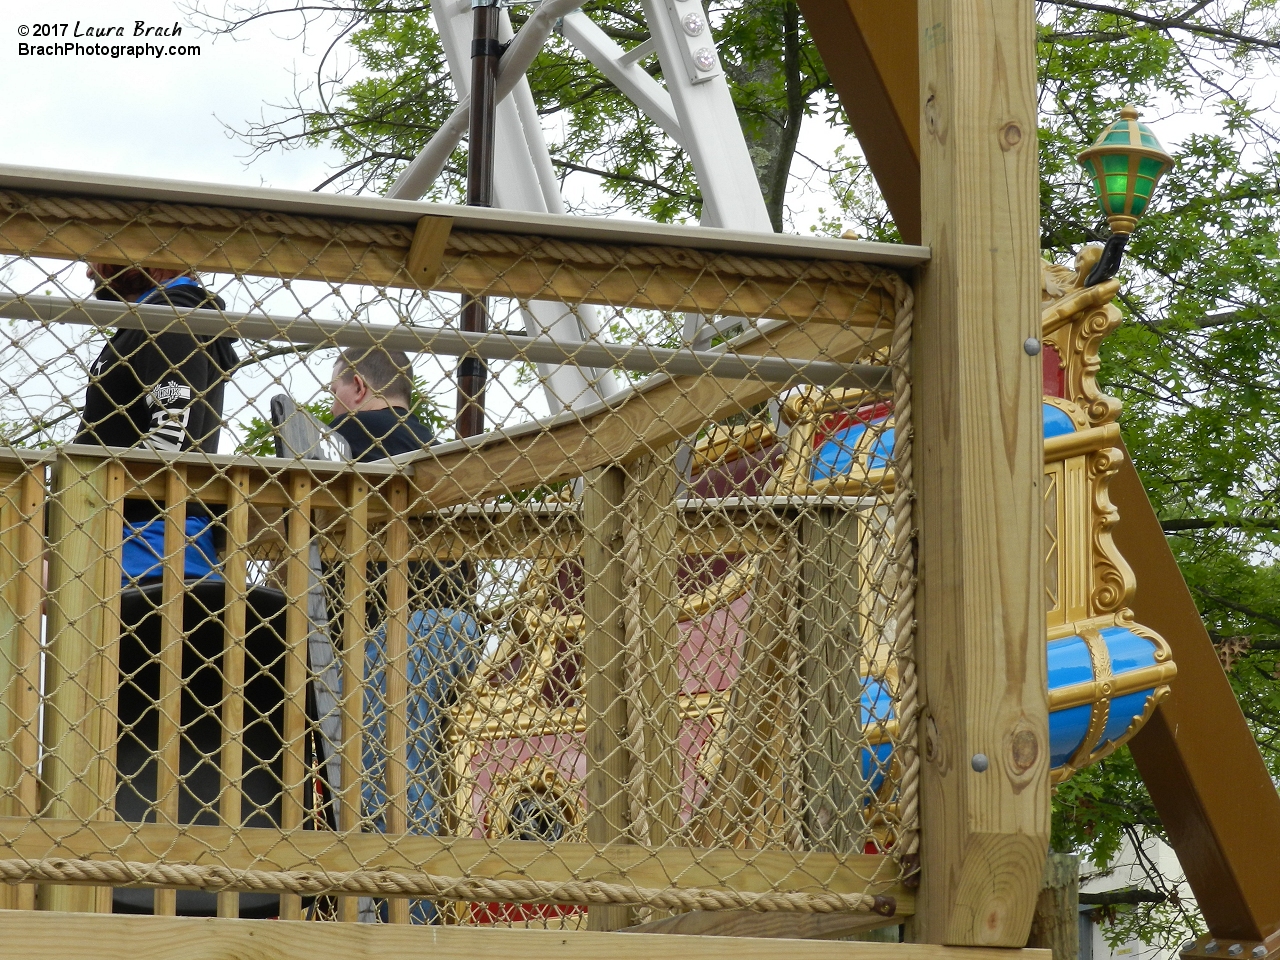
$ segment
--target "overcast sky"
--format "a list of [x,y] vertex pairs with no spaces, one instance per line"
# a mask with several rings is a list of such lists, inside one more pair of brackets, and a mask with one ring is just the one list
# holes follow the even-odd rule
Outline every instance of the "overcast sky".
[[147,43],[132,39],[135,20],[167,27],[187,19],[174,0],[6,0],[0,4],[0,71],[5,92],[4,134],[0,138],[0,162],[183,179],[310,189],[324,179],[331,152],[315,149],[273,155],[245,167],[246,145],[228,137],[227,125],[239,127],[258,117],[265,104],[286,101],[294,86],[294,69],[306,78],[315,72],[315,59],[308,56],[300,41],[274,36],[266,26],[255,29],[240,41],[203,35],[186,25],[180,38],[150,39],[151,44],[199,44],[200,56],[137,60],[102,57],[19,57],[18,42],[49,43],[33,36],[36,24],[68,23],[68,40],[78,20],[82,30],[90,26],[122,26],[127,37],[78,41],[115,44]]

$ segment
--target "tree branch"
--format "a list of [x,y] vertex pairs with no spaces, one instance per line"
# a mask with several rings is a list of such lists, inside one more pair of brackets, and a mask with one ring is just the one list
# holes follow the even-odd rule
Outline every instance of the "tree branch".
[[[1188,12],[1177,18],[1157,17],[1098,3],[1086,2],[1082,0],[1046,0],[1052,5],[1073,9],[1111,15],[1162,30],[1182,30],[1188,32],[1268,49],[1280,50],[1280,40],[1268,40],[1201,24],[1187,22]],[[1200,9],[1196,6],[1191,12]]]
[[1161,521],[1162,530],[1167,533],[1212,529],[1251,529],[1276,530],[1280,529],[1280,523],[1273,521],[1253,520],[1246,518],[1220,517],[1216,518],[1197,518],[1175,519]]
[[1234,611],[1278,627],[1280,627],[1280,618],[1259,611],[1243,604],[1215,595],[1195,585],[1191,585],[1192,590],[1203,597],[1211,601]]
[[1079,903],[1083,906],[1101,906],[1134,905],[1150,903],[1154,904],[1167,902],[1168,898],[1167,894],[1141,889],[1134,890],[1120,890],[1095,893],[1079,893]]
[[607,171],[594,168],[553,157],[553,164],[566,170],[593,174],[606,180],[612,180],[635,184],[659,191],[673,197],[687,199],[694,203],[701,203],[703,198],[698,194],[691,194],[673,189],[657,180],[624,173]]

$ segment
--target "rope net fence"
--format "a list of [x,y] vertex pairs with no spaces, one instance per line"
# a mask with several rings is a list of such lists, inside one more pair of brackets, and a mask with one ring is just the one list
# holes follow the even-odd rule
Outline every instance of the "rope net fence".
[[[893,269],[845,260],[753,256],[659,242],[628,244],[457,228],[432,215],[413,225],[205,205],[3,190],[0,202],[0,862],[4,907],[376,922],[617,928],[696,908],[910,914],[917,818],[910,437],[910,287]],[[485,426],[477,436],[458,437],[458,410]]]

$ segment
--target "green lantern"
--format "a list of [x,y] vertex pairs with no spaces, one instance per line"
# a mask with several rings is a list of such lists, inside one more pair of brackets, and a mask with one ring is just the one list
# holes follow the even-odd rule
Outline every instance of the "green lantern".
[[1121,111],[1120,118],[1104,129],[1092,146],[1079,155],[1079,161],[1091,175],[1101,206],[1114,234],[1126,236],[1131,233],[1148,206],[1160,179],[1172,168],[1173,158],[1165,152],[1149,126],[1139,121],[1139,113],[1134,107],[1126,106]]

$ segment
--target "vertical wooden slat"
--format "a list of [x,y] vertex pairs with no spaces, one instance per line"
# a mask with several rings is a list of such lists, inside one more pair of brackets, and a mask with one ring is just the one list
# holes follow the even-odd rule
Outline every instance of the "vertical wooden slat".
[[[310,630],[307,608],[309,585],[309,548],[311,537],[310,506],[312,480],[305,472],[295,471],[290,474],[289,489],[292,506],[288,512],[286,571],[286,630],[282,828],[286,834],[302,828],[305,814],[306,769],[305,756],[306,722],[306,672],[307,640]],[[298,919],[301,914],[301,897],[289,894],[280,897],[280,919]]]
[[1041,336],[1035,5],[1025,0],[920,0],[919,11],[923,241],[933,253],[918,275],[912,347],[914,455],[919,552],[918,649],[921,713],[920,837],[921,881],[911,938],[937,944],[1021,947],[1026,942],[1049,840],[1048,732],[1046,682],[1043,511],[1042,361],[1023,350],[1028,338]]
[[879,638],[861,635],[858,629],[859,585],[859,517],[854,511],[819,506],[799,519],[802,547],[800,640],[803,652],[801,669],[805,692],[803,744],[806,800],[804,809],[809,841],[816,848],[841,853],[854,852],[864,825],[859,803],[862,792],[859,651]]
[[[160,612],[159,688],[157,705],[158,723],[156,767],[156,822],[177,824],[179,820],[181,742],[182,666],[184,642],[183,620],[187,498],[186,467],[180,464],[171,464],[165,472],[164,551],[162,570],[162,600]],[[176,889],[156,889],[153,898],[155,915],[162,916],[176,915]]]
[[660,847],[678,826],[683,787],[681,783],[679,682],[675,662],[680,639],[677,616],[677,517],[675,503],[679,479],[673,466],[675,446],[669,446],[640,458],[629,467],[636,488],[634,520],[639,538],[639,604],[641,619],[641,672],[639,695],[642,722],[646,725],[644,757],[649,843]]
[[[110,811],[113,798],[98,795],[104,778],[99,767],[107,761],[102,731],[108,727],[101,699],[104,649],[116,640],[104,631],[118,628],[119,564],[111,560],[119,545],[119,529],[111,503],[114,465],[98,458],[63,455],[55,463],[49,519],[49,580],[46,671],[47,705],[44,724],[43,809],[48,816],[89,821]],[[101,907],[104,895],[97,888],[50,885],[41,889],[38,899],[41,909],[90,913]]]
[[[223,575],[225,582],[224,638],[222,663],[223,685],[221,772],[219,811],[222,824],[235,831],[242,823],[243,792],[245,664],[248,519],[249,507],[246,495],[249,482],[247,468],[233,468],[225,482],[227,510],[225,519],[227,538]],[[234,918],[238,916],[239,896],[235,891],[218,893],[217,912],[220,917]]]
[[[585,737],[587,756],[588,841],[601,846],[627,837],[629,802],[626,786],[632,760],[626,746],[627,717],[625,663],[623,532],[622,506],[625,494],[625,473],[619,466],[597,468],[587,474],[582,497],[583,537],[581,552],[585,586],[584,593],[585,634],[583,642],[584,679],[587,720]],[[591,930],[615,930],[630,924],[630,909],[623,907],[591,906],[587,922]]]
[[[344,561],[344,610],[342,654],[342,700],[341,793],[339,805],[339,829],[344,832],[359,830],[361,810],[363,676],[366,636],[366,606],[368,547],[368,484],[361,476],[353,475],[349,480],[347,515],[343,544]],[[354,923],[358,918],[358,897],[339,897],[338,902],[339,920]]]
[[[408,599],[408,571],[409,533],[406,515],[408,507],[408,486],[404,479],[397,478],[390,482],[388,500],[392,516],[386,527],[387,583],[387,626],[385,642],[387,705],[385,782],[387,798],[385,821],[387,834],[399,834],[407,831],[407,711],[408,689],[407,681]],[[409,919],[409,900],[392,898],[389,903],[389,919],[394,923],[407,923]]]
[[[0,789],[5,790],[0,810],[6,816],[36,816],[39,797],[38,762],[40,606],[43,592],[42,569],[44,550],[44,463],[31,466],[18,464],[7,466],[0,475],[3,493],[0,497],[0,689],[4,695],[3,728],[4,749],[0,753]],[[0,907],[8,909],[34,909],[35,885],[5,885],[0,892]]]
[[[114,820],[114,799],[118,785],[117,750],[119,735],[118,708],[121,623],[120,610],[120,594],[123,577],[122,557],[123,541],[123,503],[126,479],[125,468],[118,462],[108,463],[106,474],[106,504],[103,549],[106,559],[103,569],[103,591],[104,601],[101,656],[98,678],[98,695],[100,703],[98,740],[102,750],[102,759],[98,768],[98,795],[106,801],[96,814],[96,819],[106,821]],[[96,913],[112,913],[112,888],[100,887],[96,889]]]

